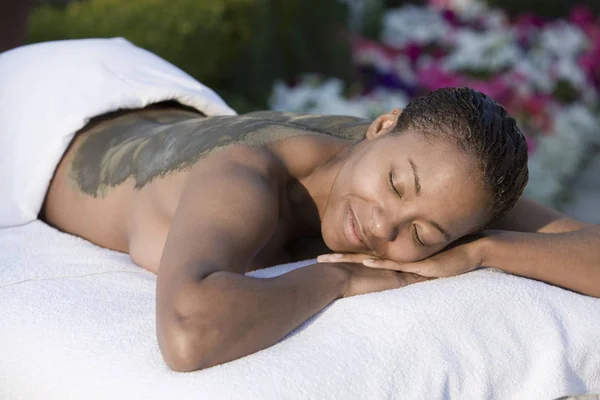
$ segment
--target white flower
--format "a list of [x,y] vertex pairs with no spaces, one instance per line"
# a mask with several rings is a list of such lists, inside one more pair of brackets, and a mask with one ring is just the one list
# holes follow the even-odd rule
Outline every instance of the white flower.
[[575,59],[571,58],[563,57],[558,60],[555,66],[555,71],[557,78],[564,80],[570,83],[576,90],[581,90],[589,86],[589,82],[587,76],[579,66]]
[[379,71],[385,73],[389,73],[393,71],[394,65],[394,60],[390,57],[383,53],[382,49],[374,46],[369,46],[371,47],[362,48],[359,52],[355,54],[355,61],[360,65],[368,65],[373,66]]
[[365,14],[369,12],[369,9],[381,8],[381,0],[338,0],[339,2],[347,5],[349,13],[348,14],[350,27],[355,30],[360,31],[363,26],[363,22],[365,18]]
[[556,80],[552,73],[552,69],[555,62],[553,56],[539,47],[538,49],[534,49],[524,55],[524,57],[517,61],[514,67],[514,70],[524,76],[531,85],[539,91],[545,93],[550,93],[555,89]]
[[451,28],[441,15],[436,10],[411,5],[407,5],[400,8],[390,10],[384,14],[383,20],[382,41],[390,47],[401,48],[410,43],[417,43],[423,45],[442,40],[450,33]]
[[373,119],[380,115],[397,107],[403,107],[409,102],[402,92],[378,89],[369,95],[348,99],[343,96],[343,83],[338,79],[328,79],[315,86],[315,76],[305,76],[300,84],[294,87],[289,87],[280,81],[275,84],[270,100],[271,109],[278,111],[296,112],[313,114],[334,115],[347,115]]
[[410,60],[406,55],[400,55],[394,59],[394,71],[396,74],[402,81],[411,83],[416,81],[417,78],[416,73],[411,65]]
[[541,137],[538,142],[536,149],[529,162],[530,174],[530,181],[526,190],[526,194],[550,206],[559,206],[560,195],[568,190],[573,179],[578,172],[582,158],[586,155],[591,143],[600,143],[600,122],[584,104],[577,103],[557,109],[555,116],[554,127],[552,135]]
[[559,21],[549,25],[542,29],[539,35],[539,44],[543,50],[559,57],[569,57],[573,58],[589,45],[589,40],[579,27],[568,23],[564,21]]
[[478,22],[483,27],[490,30],[503,28],[507,23],[507,19],[506,15],[502,10],[489,8],[484,2],[477,0],[473,0],[471,1],[463,1],[464,4],[454,7],[453,9],[457,14],[461,21],[468,22]]
[[451,70],[463,70],[467,69],[484,70],[492,72],[511,67],[516,64],[522,57],[522,52],[516,43],[513,32],[509,30],[499,30],[495,31],[479,32],[469,29],[460,29],[455,36],[455,47],[453,51],[444,61],[445,67]]
[[399,91],[392,91],[379,88],[369,95],[358,99],[355,101],[361,102],[365,102],[369,110],[368,118],[372,118],[373,119],[398,107],[405,107],[409,101],[406,95]]
[[[481,70],[491,73],[502,70],[509,70],[506,83],[524,97],[542,93],[553,95],[559,81],[567,81],[579,94],[579,102],[568,105],[551,102],[552,110],[545,110],[552,118],[552,132],[536,132],[536,147],[529,160],[530,178],[526,193],[533,198],[553,207],[559,208],[581,166],[581,160],[588,155],[594,144],[600,145],[600,116],[594,111],[598,106],[599,94],[578,64],[578,56],[590,46],[590,40],[577,26],[561,21],[527,31],[528,42],[533,44],[526,52],[517,42],[517,28],[509,25],[505,14],[497,9],[491,9],[478,0],[438,0],[452,7],[462,21],[475,23],[485,31],[478,31],[452,26],[433,8],[407,6],[389,11],[384,15],[382,41],[389,46],[400,49],[410,42],[422,45],[435,44],[450,47],[450,55],[441,61],[443,68],[456,71]],[[299,85],[291,88],[280,82],[274,85],[270,104],[274,110],[322,114],[339,114],[373,118],[394,108],[406,105],[410,99],[403,92],[380,88],[367,95],[345,98],[343,82],[337,79],[323,80],[309,76],[302,79]],[[356,56],[359,63],[374,66],[380,73],[393,74],[404,82],[415,84],[417,80],[417,71],[439,61],[426,54],[420,56],[414,66],[404,54],[393,57],[374,46],[364,48]],[[341,0],[358,10],[381,0]],[[515,74],[523,78],[514,79]]]

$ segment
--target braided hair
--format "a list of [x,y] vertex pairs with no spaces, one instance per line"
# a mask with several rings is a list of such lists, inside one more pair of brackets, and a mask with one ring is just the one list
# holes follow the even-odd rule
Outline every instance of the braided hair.
[[430,93],[411,102],[404,110],[399,118],[392,134],[400,134],[408,130],[416,131],[428,138],[444,138],[475,160],[481,173],[483,183],[490,196],[487,226],[498,220],[510,210],[522,194],[528,180],[528,170],[527,166],[528,156],[526,139],[513,118],[509,115],[505,109],[485,94],[469,88],[443,88]]

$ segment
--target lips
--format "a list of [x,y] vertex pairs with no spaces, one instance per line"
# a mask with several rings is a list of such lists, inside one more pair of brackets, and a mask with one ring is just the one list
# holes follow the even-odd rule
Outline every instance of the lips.
[[360,236],[359,231],[358,224],[352,211],[352,210],[348,204],[345,215],[344,222],[344,229],[345,235],[348,241],[354,246],[364,246],[364,243]]

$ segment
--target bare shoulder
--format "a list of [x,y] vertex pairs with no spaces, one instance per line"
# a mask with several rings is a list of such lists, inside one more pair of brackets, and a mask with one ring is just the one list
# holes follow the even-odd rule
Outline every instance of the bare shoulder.
[[268,150],[242,145],[236,145],[218,151],[194,165],[182,190],[177,209],[171,218],[158,273],[168,277],[178,275],[189,265],[195,273],[195,277],[207,275],[217,270],[244,273],[256,256],[272,243],[272,238],[276,235],[281,213],[281,194],[285,177],[285,170],[277,159]]
[[307,176],[316,169],[340,151],[343,146],[347,145],[349,140],[328,135],[303,135],[288,138],[269,144],[266,148],[269,152],[286,171],[291,176],[297,179],[301,179]]
[[263,173],[265,177],[278,178],[282,177],[285,171],[285,165],[279,155],[268,146],[260,147],[243,144],[239,143],[224,147],[216,148],[204,159],[194,165],[191,171],[193,175],[198,175],[212,169],[220,168],[225,164],[232,164],[243,166],[257,172]]
[[[236,237],[237,244],[241,246],[258,233],[248,230],[250,226],[268,226],[275,225],[278,219],[278,207],[272,206],[279,201],[279,189],[286,173],[278,159],[265,149],[242,145],[232,145],[215,151],[192,166],[190,170],[178,172],[152,182],[143,190],[144,196],[136,202],[139,206],[133,211],[132,226],[130,233],[130,255],[135,262],[156,273],[165,249],[176,248],[177,258],[196,246],[185,239],[178,239],[172,246],[167,246],[169,236],[184,235],[197,243],[203,240],[212,240],[206,237],[207,231],[218,237],[222,233],[229,237]],[[239,226],[235,233],[227,225]]]

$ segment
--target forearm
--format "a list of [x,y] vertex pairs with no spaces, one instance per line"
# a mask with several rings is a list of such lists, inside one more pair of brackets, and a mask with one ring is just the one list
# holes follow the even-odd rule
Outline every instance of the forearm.
[[500,269],[510,273],[546,282],[588,295],[600,298],[600,226],[593,225],[573,232],[553,233],[528,233],[508,231],[490,231],[483,241],[483,265]]
[[[180,292],[171,311],[167,311],[158,323],[171,325],[159,331],[159,343],[165,359],[174,370],[188,371],[206,368],[239,358],[273,345],[298,326],[333,301],[343,295],[347,282],[346,274],[342,269],[323,264],[314,264],[271,279],[258,279],[228,272],[215,272],[201,281],[188,286]],[[160,331],[173,333],[160,335]]]

